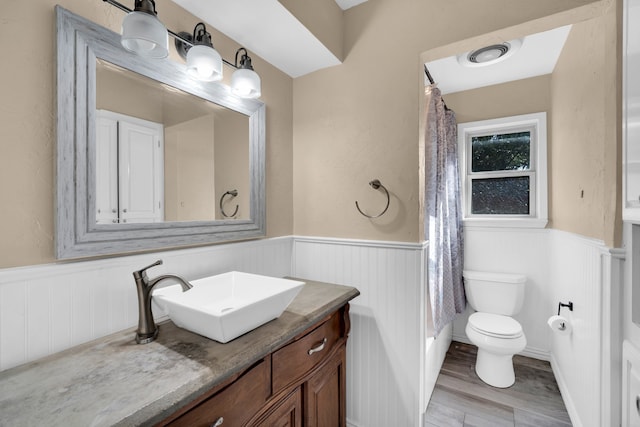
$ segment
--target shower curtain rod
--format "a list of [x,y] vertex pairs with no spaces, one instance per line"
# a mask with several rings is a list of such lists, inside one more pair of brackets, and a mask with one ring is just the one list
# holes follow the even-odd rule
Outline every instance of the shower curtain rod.
[[427,64],[423,64],[424,66],[424,70],[426,75],[428,79],[431,84],[434,84],[434,81],[426,65]]
[[[430,84],[434,85],[435,84],[434,80],[429,71],[425,63],[424,65],[424,69],[426,76],[430,83]],[[448,105],[447,107],[446,103],[442,97],[443,104],[444,103],[445,110],[449,110]]]

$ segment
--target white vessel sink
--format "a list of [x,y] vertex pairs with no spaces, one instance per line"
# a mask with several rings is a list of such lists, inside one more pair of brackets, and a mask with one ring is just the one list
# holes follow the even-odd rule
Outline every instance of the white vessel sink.
[[184,292],[179,284],[158,289],[153,292],[153,301],[166,312],[171,320],[178,326],[222,343],[225,343],[260,326],[268,321],[278,318],[302,288],[305,282],[277,278],[233,271],[192,281],[193,288]]

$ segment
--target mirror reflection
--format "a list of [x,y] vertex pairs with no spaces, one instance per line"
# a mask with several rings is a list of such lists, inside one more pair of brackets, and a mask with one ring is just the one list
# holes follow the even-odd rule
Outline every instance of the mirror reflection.
[[201,221],[249,218],[250,175],[249,170],[249,117],[99,59],[96,64],[96,220],[97,224],[142,223],[185,221]]

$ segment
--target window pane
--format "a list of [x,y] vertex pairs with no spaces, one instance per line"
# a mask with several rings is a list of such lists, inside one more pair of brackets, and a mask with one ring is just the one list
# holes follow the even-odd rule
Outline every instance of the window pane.
[[481,214],[527,215],[530,213],[529,198],[529,193],[530,187],[529,176],[522,177],[478,179],[472,179],[472,193],[471,210],[472,214]]
[[530,130],[525,132],[509,133],[472,137],[471,141],[472,151],[472,172],[496,171],[509,170],[526,170],[530,169],[530,154],[531,134]]

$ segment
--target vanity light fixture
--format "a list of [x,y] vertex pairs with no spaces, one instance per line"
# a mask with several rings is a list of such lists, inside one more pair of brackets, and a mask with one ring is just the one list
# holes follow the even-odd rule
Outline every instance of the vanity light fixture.
[[[259,98],[261,95],[261,81],[259,75],[254,70],[251,63],[251,59],[248,54],[245,48],[241,48],[236,51],[235,62],[236,71],[233,73],[231,81],[232,92],[244,98]],[[238,56],[241,51],[244,51],[240,59],[240,63],[238,65]]]
[[176,38],[176,48],[178,52],[186,61],[189,74],[198,79],[204,81],[218,81],[222,79],[223,75],[223,59],[213,46],[210,33],[207,31],[204,23],[200,22],[194,28],[193,35],[183,32],[178,34],[193,43],[191,47],[182,41]]
[[[231,84],[232,92],[240,97],[253,99],[261,97],[261,83],[259,75],[254,71],[247,50],[243,47],[239,48],[236,53],[235,64],[225,60],[215,49],[211,41],[211,36],[204,23],[198,23],[194,28],[193,34],[185,32],[176,33],[167,28],[158,20],[154,0],[135,0],[135,7],[133,11],[115,0],[102,0],[128,13],[122,23],[122,36],[121,43],[126,49],[134,53],[154,58],[164,58],[168,56],[168,35],[174,36],[176,49],[180,56],[186,60],[188,73],[198,79],[205,81],[218,81],[222,79],[223,73],[223,63],[237,70],[232,75]],[[238,64],[238,54],[244,51]]]
[[157,17],[154,0],[135,0],[135,6],[134,10],[129,12],[122,22],[122,35],[121,42],[124,48],[135,53],[153,58],[164,58],[168,56],[168,34],[166,28]]

